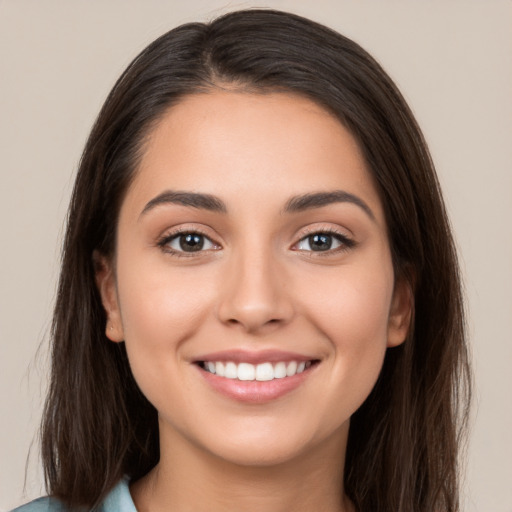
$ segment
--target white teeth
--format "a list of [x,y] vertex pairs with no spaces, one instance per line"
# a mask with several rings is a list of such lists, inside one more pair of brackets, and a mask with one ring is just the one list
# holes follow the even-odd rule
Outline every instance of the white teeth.
[[240,363],[238,366],[237,373],[238,379],[241,380],[247,381],[251,381],[255,379],[255,369],[254,365],[247,363]]
[[227,362],[225,366],[225,377],[231,379],[236,379],[237,377],[237,365],[233,362]]
[[220,362],[216,362],[215,365],[215,370],[216,374],[222,377],[226,376],[225,375],[224,367],[224,363]]
[[306,361],[298,362],[296,361],[271,363],[267,362],[256,365],[248,363],[220,362],[206,361],[203,365],[204,370],[222,377],[230,379],[237,379],[241,381],[267,381],[289,377],[301,373],[312,365],[312,361]]
[[274,370],[274,378],[278,379],[286,377],[286,365],[284,362],[280,362],[275,365]]
[[274,371],[273,367],[271,363],[261,363],[263,364],[258,364],[256,367],[256,380],[261,381],[268,381],[273,380],[274,376]]
[[289,363],[288,364],[286,370],[287,377],[295,375],[297,368],[297,363],[296,361],[292,361]]

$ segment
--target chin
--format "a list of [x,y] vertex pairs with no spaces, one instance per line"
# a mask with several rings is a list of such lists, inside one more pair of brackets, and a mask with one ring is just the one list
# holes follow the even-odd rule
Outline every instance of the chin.
[[330,456],[333,451],[342,453],[348,432],[349,420],[330,429],[326,429],[314,424],[306,425],[302,422],[302,429],[285,421],[278,426],[271,422],[262,422],[260,418],[253,421],[248,425],[245,421],[236,428],[232,425],[226,425],[222,432],[210,432],[207,438],[203,438],[201,448],[216,458],[235,465],[254,468],[261,467],[281,466],[305,458],[314,453]]
[[262,468],[268,468],[274,466],[279,466],[293,461],[301,457],[307,450],[306,446],[299,444],[289,444],[285,446],[274,443],[270,443],[264,446],[255,446],[252,444],[239,443],[241,444],[220,447],[212,454],[228,463],[243,467]]

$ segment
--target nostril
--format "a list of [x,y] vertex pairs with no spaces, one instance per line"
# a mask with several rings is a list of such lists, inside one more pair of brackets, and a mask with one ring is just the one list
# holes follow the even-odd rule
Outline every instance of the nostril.
[[[260,327],[271,324],[277,324],[282,322],[282,320],[278,318],[272,318],[268,320],[263,320],[256,322]],[[233,325],[245,325],[250,323],[248,321],[244,322],[235,318],[227,319],[227,323]]]

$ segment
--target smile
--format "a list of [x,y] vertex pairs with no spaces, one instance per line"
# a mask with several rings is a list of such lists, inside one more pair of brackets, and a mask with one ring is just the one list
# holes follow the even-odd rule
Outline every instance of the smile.
[[236,363],[231,361],[226,362],[220,361],[201,361],[199,364],[205,371],[227,379],[235,379],[241,381],[271,381],[275,379],[281,379],[299,374],[310,367],[316,361],[292,361],[286,362],[282,361],[274,363],[270,362],[265,362],[258,364],[253,364],[245,362]]
[[263,404],[284,396],[301,387],[315,373],[321,362],[321,358],[306,354],[274,350],[247,351],[243,350],[228,350],[212,353],[199,355],[193,362],[205,383],[214,391],[232,400],[250,404]]

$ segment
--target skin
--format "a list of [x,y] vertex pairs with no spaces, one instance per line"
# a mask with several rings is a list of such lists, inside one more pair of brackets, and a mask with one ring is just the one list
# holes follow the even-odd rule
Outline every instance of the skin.
[[[97,282],[108,317],[107,336],[114,342],[125,342],[133,373],[142,391],[159,412],[161,461],[153,471],[130,487],[138,511],[153,510],[346,511],[352,508],[343,491],[343,468],[350,418],[370,392],[380,372],[386,349],[404,342],[411,317],[411,295],[407,284],[395,280],[382,204],[356,141],[332,115],[308,99],[285,93],[262,94],[219,90],[187,97],[169,110],[152,132],[136,176],[122,204],[118,226],[116,255],[112,261],[98,255]],[[319,360],[295,390],[265,403],[243,403],[218,393],[207,382],[194,362],[200,354],[235,349],[251,351],[283,349]],[[151,200],[168,190],[213,194],[225,203],[226,213],[170,203],[147,206]],[[369,208],[345,200],[302,211],[282,213],[291,196],[336,190],[349,192]],[[179,256],[169,250],[179,248],[178,239],[161,244],[178,230],[197,231],[206,236],[204,250]],[[313,252],[306,236],[332,230],[352,242],[345,244],[333,239],[333,249]]]

